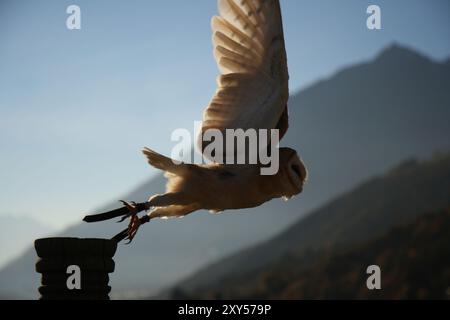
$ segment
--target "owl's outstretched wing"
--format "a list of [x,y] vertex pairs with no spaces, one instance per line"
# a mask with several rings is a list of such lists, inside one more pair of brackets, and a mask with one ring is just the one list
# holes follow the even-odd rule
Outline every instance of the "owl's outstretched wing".
[[209,129],[218,129],[224,133],[225,129],[280,129],[280,139],[288,129],[287,102],[289,93],[288,84],[288,72],[280,6],[278,0],[219,0],[219,10],[220,16],[213,17],[212,22],[214,53],[215,58],[221,73],[217,81],[217,90],[210,103],[204,112],[202,127],[202,133]]

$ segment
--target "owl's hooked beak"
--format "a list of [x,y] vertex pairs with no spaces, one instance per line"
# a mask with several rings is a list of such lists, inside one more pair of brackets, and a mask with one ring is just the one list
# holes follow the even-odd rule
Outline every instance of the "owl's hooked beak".
[[304,184],[307,180],[308,173],[304,164],[298,156],[295,150],[290,157],[288,162],[287,171],[288,178],[291,184],[294,188],[294,195],[302,192]]

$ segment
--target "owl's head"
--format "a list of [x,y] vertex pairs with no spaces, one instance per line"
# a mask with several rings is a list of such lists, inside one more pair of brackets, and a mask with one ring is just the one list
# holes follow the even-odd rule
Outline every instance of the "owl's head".
[[303,187],[307,180],[308,174],[305,166],[299,157],[296,151],[290,148],[279,148],[280,169],[278,173],[282,184],[283,197],[288,199],[295,195],[299,194],[303,189]]

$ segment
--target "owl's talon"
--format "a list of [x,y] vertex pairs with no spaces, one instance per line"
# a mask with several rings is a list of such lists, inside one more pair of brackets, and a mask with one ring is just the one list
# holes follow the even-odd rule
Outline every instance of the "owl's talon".
[[136,215],[132,215],[130,219],[130,224],[129,222],[127,233],[127,238],[125,239],[129,240],[127,244],[131,243],[137,232],[141,224],[140,218]]

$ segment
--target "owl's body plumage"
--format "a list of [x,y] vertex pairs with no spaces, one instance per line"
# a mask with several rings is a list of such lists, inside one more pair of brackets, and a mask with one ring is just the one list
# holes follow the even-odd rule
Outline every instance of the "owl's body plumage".
[[[165,175],[168,180],[165,194],[154,196],[149,199],[148,207],[156,207],[148,216],[153,217],[166,217],[183,216],[195,210],[204,209],[217,213],[226,210],[256,207],[274,198],[285,197],[290,197],[301,192],[307,175],[304,165],[298,158],[294,150],[286,148],[281,148],[280,159],[284,165],[276,175],[260,175],[261,165],[234,165],[212,164],[201,165],[180,163],[176,164],[172,160],[147,148],[143,151],[152,166],[165,171]],[[297,166],[298,172],[292,171],[285,165]]]

